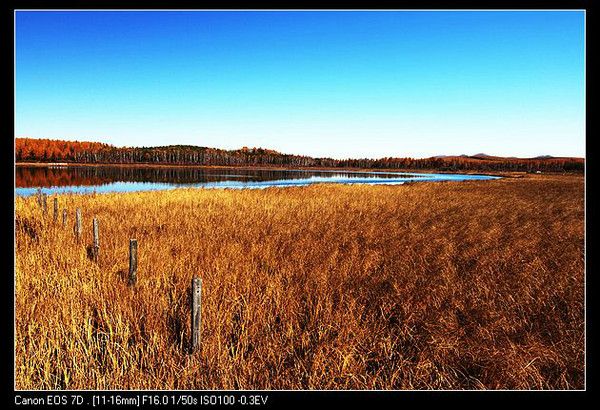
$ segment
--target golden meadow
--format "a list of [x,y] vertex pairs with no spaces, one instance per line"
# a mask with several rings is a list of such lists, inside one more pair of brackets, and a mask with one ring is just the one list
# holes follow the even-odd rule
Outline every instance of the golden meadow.
[[[584,387],[584,185],[582,175],[530,176],[483,181],[408,184],[401,186],[322,185],[258,190],[181,189],[158,192],[58,196],[60,212],[57,224],[52,219],[52,195],[45,217],[34,197],[15,197],[16,254],[15,277],[15,367],[16,389],[580,389]],[[201,350],[189,355],[190,321],[190,284],[194,275],[203,278]],[[136,285],[128,286],[129,239],[137,238],[139,259]],[[99,219],[100,253],[98,264],[88,258],[93,216]],[[77,244],[73,233],[75,208],[82,208],[84,238]],[[68,209],[67,227],[62,227],[62,209]]]

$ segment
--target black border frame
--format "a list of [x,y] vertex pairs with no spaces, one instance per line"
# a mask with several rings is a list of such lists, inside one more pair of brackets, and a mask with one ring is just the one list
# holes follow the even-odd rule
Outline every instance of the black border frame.
[[[7,187],[1,191],[6,196],[0,203],[7,208],[1,212],[5,222],[0,225],[0,231],[7,257],[3,258],[3,290],[6,296],[2,298],[2,318],[4,331],[0,340],[0,352],[8,365],[3,372],[2,402],[17,407],[15,399],[17,395],[24,397],[46,397],[50,395],[79,395],[90,401],[93,395],[118,395],[125,397],[147,394],[162,396],[191,394],[196,397],[207,395],[226,396],[268,395],[267,405],[261,407],[300,405],[304,406],[323,405],[392,406],[455,403],[462,400],[481,405],[488,400],[495,404],[505,404],[514,400],[526,404],[530,402],[559,404],[563,401],[572,406],[584,404],[591,397],[596,382],[592,375],[594,354],[593,349],[595,340],[593,336],[594,296],[591,285],[595,283],[594,272],[590,269],[593,253],[587,251],[591,243],[589,232],[593,232],[592,221],[597,203],[592,197],[588,176],[593,174],[595,166],[589,161],[594,155],[591,136],[594,130],[591,112],[591,90],[595,82],[593,56],[597,55],[596,44],[591,40],[595,31],[595,12],[591,7],[592,0],[504,0],[455,0],[451,1],[429,0],[378,0],[369,2],[368,7],[346,2],[333,1],[309,2],[302,4],[275,5],[268,2],[245,2],[235,1],[224,6],[209,2],[198,2],[190,0],[176,0],[160,3],[156,1],[64,0],[60,1],[38,0],[9,1],[2,11],[2,43],[5,47],[3,63],[9,66],[4,81],[7,98],[13,101],[12,118],[7,118],[2,124],[12,126],[9,133],[0,139],[1,168],[2,181]],[[585,178],[586,220],[585,226],[586,244],[586,385],[583,391],[409,391],[194,391],[58,391],[14,391],[14,330],[12,321],[14,308],[13,278],[14,268],[14,101],[14,44],[12,40],[14,32],[14,11],[27,9],[223,9],[405,9],[479,9],[483,10],[524,9],[573,9],[586,11],[586,164]]]

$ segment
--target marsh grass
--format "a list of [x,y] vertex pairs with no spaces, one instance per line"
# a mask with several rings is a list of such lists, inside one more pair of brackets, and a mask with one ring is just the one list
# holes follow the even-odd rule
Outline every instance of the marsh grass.
[[[15,199],[16,254],[15,277],[15,372],[17,389],[577,389],[584,388],[584,237],[583,178],[579,176],[533,176],[525,178],[488,181],[407,184],[403,186],[318,185],[298,188],[251,190],[181,189],[159,192],[58,196],[60,208],[70,210],[66,229],[52,222],[51,212],[44,218],[34,197]],[[194,275],[203,277],[202,342],[200,354],[189,356],[189,286]],[[138,282],[134,287],[127,284],[129,238],[139,240]],[[92,243],[92,217],[100,220],[100,257],[97,265],[88,257],[86,247]],[[82,208],[84,233],[82,243],[75,243],[73,230],[75,208]]]

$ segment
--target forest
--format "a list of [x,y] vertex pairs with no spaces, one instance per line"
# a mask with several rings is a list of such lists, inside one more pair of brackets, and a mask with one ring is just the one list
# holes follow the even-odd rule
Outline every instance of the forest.
[[334,168],[397,169],[422,169],[442,171],[463,171],[467,170],[482,171],[549,172],[584,172],[584,158],[542,156],[533,158],[515,158],[497,157],[480,154],[472,156],[443,156],[424,158],[406,158],[389,157],[374,159],[365,158],[353,159],[314,158],[309,156],[285,154],[270,149],[245,147],[235,150],[227,150],[214,148],[184,145],[176,145],[153,147],[118,147],[103,143],[24,138],[15,138],[15,162],[57,162],[91,164],[147,164],[221,166],[258,166]]

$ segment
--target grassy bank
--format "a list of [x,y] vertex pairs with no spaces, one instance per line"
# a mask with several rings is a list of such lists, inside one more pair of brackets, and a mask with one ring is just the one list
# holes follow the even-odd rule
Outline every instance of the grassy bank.
[[[513,389],[584,388],[584,240],[583,176],[535,176],[488,181],[407,184],[403,186],[351,186],[329,185],[263,190],[180,190],[161,192],[58,196],[60,207],[70,210],[66,229],[52,221],[52,201],[45,219],[34,197],[15,199],[16,213],[16,387],[20,389],[54,388],[77,389],[157,388],[162,389],[463,389],[468,388]],[[188,288],[194,274],[203,278],[202,347],[198,355],[187,355],[189,332]],[[130,237],[139,241],[138,284],[127,286],[128,246]],[[91,218],[100,219],[100,263],[89,260],[86,249],[92,240]],[[77,245],[73,236],[74,210],[79,207],[83,213],[84,241]]]

